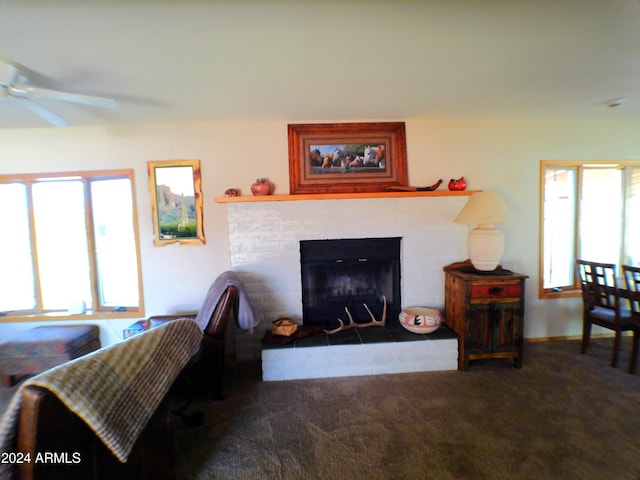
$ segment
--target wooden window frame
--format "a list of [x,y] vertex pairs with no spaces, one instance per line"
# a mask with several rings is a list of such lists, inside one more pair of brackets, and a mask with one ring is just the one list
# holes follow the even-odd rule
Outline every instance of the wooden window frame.
[[[545,173],[547,169],[576,169],[576,186],[574,202],[574,222],[575,236],[572,248],[573,259],[579,258],[580,246],[580,234],[579,230],[580,218],[580,201],[582,193],[582,173],[585,169],[602,167],[609,168],[617,167],[622,170],[629,168],[640,168],[640,160],[593,160],[589,161],[569,160],[541,160],[539,174],[539,251],[538,262],[539,266],[538,285],[539,298],[553,298],[576,297],[581,295],[581,289],[577,273],[574,266],[573,283],[564,287],[544,288],[544,214],[545,192]],[[621,214],[623,219],[622,224],[622,240],[619,257],[621,257],[624,245],[624,231],[626,223],[625,206],[627,202],[623,201]],[[622,191],[625,197],[626,182],[623,174]]]
[[[32,321],[102,319],[123,318],[139,318],[145,316],[142,276],[140,243],[135,186],[134,169],[118,169],[116,170],[99,170],[0,175],[0,184],[19,183],[26,185],[28,194],[28,208],[30,237],[34,274],[36,304],[34,309],[11,312],[1,312],[0,322]],[[86,223],[92,301],[94,308],[83,313],[71,313],[67,311],[55,310],[44,310],[42,303],[42,293],[38,271],[38,258],[34,228],[35,222],[35,214],[33,207],[31,187],[38,182],[66,178],[75,178],[83,181],[85,192],[93,180],[128,179],[131,185],[132,215],[133,231],[137,261],[139,306],[129,306],[118,308],[100,306],[98,290],[99,284],[94,234],[92,230],[92,205],[90,197],[85,194],[85,210],[88,221]]]

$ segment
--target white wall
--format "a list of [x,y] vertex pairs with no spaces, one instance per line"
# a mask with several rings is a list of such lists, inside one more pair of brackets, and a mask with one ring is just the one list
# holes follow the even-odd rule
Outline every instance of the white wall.
[[[211,281],[230,266],[226,215],[227,205],[214,203],[213,198],[222,195],[226,188],[235,187],[248,195],[250,184],[258,177],[268,177],[276,186],[276,193],[288,193],[287,121],[164,124],[118,127],[82,127],[0,130],[0,173],[17,173],[93,169],[131,168],[135,170],[142,256],[144,290],[147,315],[198,308]],[[502,226],[507,243],[503,266],[531,276],[527,284],[525,336],[529,338],[580,334],[580,306],[579,299],[537,300],[538,214],[538,163],[542,159],[640,159],[640,138],[637,122],[581,120],[455,119],[406,118],[409,180],[413,186],[429,185],[438,179],[465,176],[470,189],[492,190],[500,193],[518,217],[517,221]],[[146,161],[199,158],[202,169],[206,245],[154,247]],[[131,319],[102,323],[103,343],[116,342]],[[0,339],[31,325],[4,322],[0,327]],[[290,123],[303,123],[301,119],[292,119]]]

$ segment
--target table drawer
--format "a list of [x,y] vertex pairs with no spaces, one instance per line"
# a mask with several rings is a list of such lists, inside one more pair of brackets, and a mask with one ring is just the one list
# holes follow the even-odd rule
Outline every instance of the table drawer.
[[521,292],[521,286],[518,282],[517,284],[483,284],[471,285],[470,296],[471,299],[488,298],[498,298],[519,297]]

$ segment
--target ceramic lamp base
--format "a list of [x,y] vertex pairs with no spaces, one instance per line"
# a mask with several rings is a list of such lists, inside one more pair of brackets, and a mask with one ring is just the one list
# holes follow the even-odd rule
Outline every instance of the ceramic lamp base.
[[469,258],[474,267],[479,270],[486,271],[494,270],[499,264],[504,251],[505,241],[503,233],[491,224],[480,224],[469,233],[467,243]]

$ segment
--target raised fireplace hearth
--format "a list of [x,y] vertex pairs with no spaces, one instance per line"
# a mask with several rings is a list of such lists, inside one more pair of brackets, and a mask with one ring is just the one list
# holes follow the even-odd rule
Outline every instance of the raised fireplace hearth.
[[355,328],[333,334],[320,333],[283,344],[274,343],[262,345],[262,379],[268,381],[384,374],[429,371],[457,370],[458,346],[457,336],[445,324],[432,334],[416,334],[408,331],[397,322],[384,327]]
[[304,240],[300,242],[300,251],[303,317],[303,325],[321,325],[327,328],[336,328],[339,319],[346,323],[353,322],[361,324],[376,321],[396,321],[401,310],[400,271],[400,259],[401,237],[385,238],[336,239],[322,240]]

